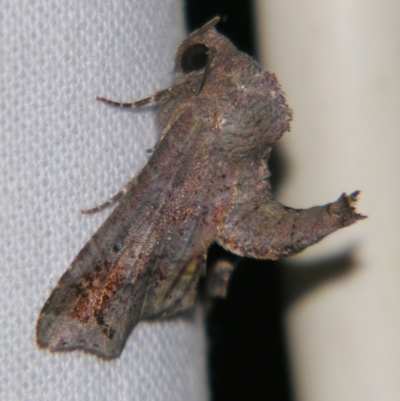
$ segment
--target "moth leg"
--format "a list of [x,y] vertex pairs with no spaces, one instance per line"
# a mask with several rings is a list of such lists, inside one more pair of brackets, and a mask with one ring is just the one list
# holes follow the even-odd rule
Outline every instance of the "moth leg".
[[358,191],[348,195],[344,194],[335,202],[322,206],[313,207],[308,209],[295,209],[287,207],[274,200],[263,204],[253,205],[250,209],[248,204],[238,205],[232,209],[219,231],[216,238],[217,242],[226,249],[242,256],[247,256],[262,259],[276,259],[280,256],[294,254],[319,241],[329,234],[341,228],[348,226],[366,217],[356,213],[354,205],[357,199]]
[[152,106],[160,104],[165,102],[171,98],[175,97],[181,90],[181,86],[186,84],[183,82],[157,92],[152,95],[152,96],[145,98],[132,102],[124,102],[116,101],[99,96],[96,97],[96,100],[115,107],[137,109],[141,107],[148,106]]
[[229,282],[232,274],[239,261],[237,257],[233,260],[223,259],[217,261],[211,265],[207,273],[206,290],[207,302],[211,302],[214,297],[225,298],[226,296]]
[[154,105],[153,100],[152,102],[153,97],[144,98],[134,102],[125,102],[115,101],[102,97],[97,96],[96,99],[97,100],[109,105],[121,108],[130,108],[135,109],[148,105]]
[[129,186],[126,186],[114,196],[104,203],[100,205],[90,209],[85,210],[81,210],[82,215],[83,214],[92,214],[101,211],[110,206],[118,201],[127,193],[128,187]]

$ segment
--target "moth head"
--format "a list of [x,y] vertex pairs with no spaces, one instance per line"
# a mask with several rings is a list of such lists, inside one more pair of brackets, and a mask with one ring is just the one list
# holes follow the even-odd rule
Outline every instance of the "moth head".
[[194,43],[196,44],[189,45],[182,54],[180,60],[180,67],[183,73],[186,74],[204,69],[207,65],[209,58],[210,54],[209,53],[209,48],[205,44],[201,43]]
[[218,59],[230,52],[235,52],[236,50],[229,40],[221,35],[215,30],[214,26],[219,22],[220,18],[216,17],[205,25],[188,36],[180,45],[177,50],[175,60],[175,66],[174,71],[178,78],[190,75],[202,75],[207,68],[211,68],[218,64]]

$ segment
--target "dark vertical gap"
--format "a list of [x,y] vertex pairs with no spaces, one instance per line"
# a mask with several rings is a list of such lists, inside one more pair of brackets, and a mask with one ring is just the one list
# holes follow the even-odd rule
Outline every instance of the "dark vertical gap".
[[235,45],[238,49],[250,55],[255,56],[255,43],[253,35],[253,17],[252,2],[247,0],[243,0],[235,2],[227,0],[186,0],[186,5],[187,27],[189,33],[194,30],[200,27],[214,17],[219,16],[221,20],[217,27],[218,31],[228,37]]
[[[279,262],[261,261],[245,258],[240,263],[233,274],[226,299],[216,299],[207,319],[207,329],[209,337],[209,379],[211,390],[212,401],[261,400],[292,401],[292,397],[285,337],[283,325],[284,303],[282,289],[282,275]],[[190,33],[217,15],[223,20],[217,25],[217,30],[226,36],[242,51],[255,56],[253,33],[253,13],[251,1],[242,0],[237,2],[226,0],[186,0],[187,29]],[[282,177],[285,165],[275,150],[270,164],[273,177]],[[215,245],[209,251],[209,259],[219,258],[225,251]]]

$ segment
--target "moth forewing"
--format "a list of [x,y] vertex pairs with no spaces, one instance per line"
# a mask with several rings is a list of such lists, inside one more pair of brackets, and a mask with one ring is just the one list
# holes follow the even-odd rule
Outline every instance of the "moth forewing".
[[[336,202],[308,209],[292,209],[281,204],[273,198],[269,181],[270,174],[266,162],[272,146],[289,129],[292,115],[275,76],[262,70],[253,59],[237,50],[232,43],[215,31],[216,18],[187,37],[178,48],[175,60],[176,84],[140,101],[125,103],[99,98],[103,102],[120,107],[158,106],[157,116],[160,138],[147,164],[123,191],[108,202],[88,212],[94,212],[118,200],[118,206],[80,252],[63,276],[42,309],[37,326],[37,341],[40,346],[55,351],[82,350],[107,359],[120,355],[128,335],[140,319],[168,315],[193,307],[199,279],[205,273],[206,252],[213,240],[237,255],[265,259],[273,259],[298,252],[319,241],[330,233],[364,218],[354,208],[358,192],[348,195],[343,194]],[[215,296],[224,296],[233,265],[219,264],[210,273],[216,275],[210,282],[208,293]]]

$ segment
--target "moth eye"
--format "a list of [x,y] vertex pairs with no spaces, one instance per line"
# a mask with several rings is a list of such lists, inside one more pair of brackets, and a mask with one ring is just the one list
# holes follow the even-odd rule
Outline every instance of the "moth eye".
[[207,63],[208,57],[208,47],[203,44],[198,43],[190,46],[186,49],[182,55],[181,60],[181,68],[184,73],[189,73],[193,71],[199,70],[205,67]]

